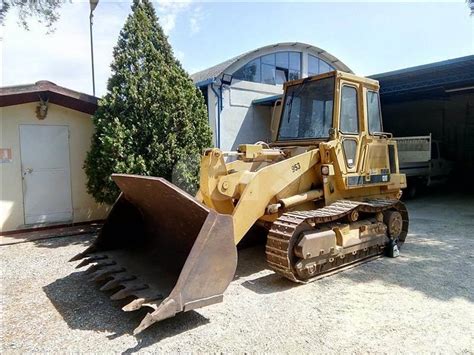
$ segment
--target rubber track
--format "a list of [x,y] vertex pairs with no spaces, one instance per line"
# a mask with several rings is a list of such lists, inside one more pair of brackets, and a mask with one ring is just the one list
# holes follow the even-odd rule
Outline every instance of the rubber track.
[[295,211],[282,214],[273,224],[268,234],[266,246],[266,259],[269,266],[278,274],[295,282],[308,282],[313,281],[323,275],[367,259],[373,257],[380,255],[382,252],[379,247],[370,247],[366,252],[360,251],[355,257],[352,255],[345,260],[339,258],[334,262],[335,266],[315,275],[309,279],[305,280],[299,279],[297,273],[293,271],[292,258],[293,248],[297,241],[299,235],[302,231],[314,229],[314,225],[320,226],[326,223],[335,222],[347,216],[353,211],[375,213],[390,209],[398,210],[402,214],[403,224],[402,232],[399,238],[399,245],[403,244],[407,234],[408,228],[408,213],[403,203],[398,200],[378,199],[363,201],[339,200],[332,204],[316,210],[304,211]]

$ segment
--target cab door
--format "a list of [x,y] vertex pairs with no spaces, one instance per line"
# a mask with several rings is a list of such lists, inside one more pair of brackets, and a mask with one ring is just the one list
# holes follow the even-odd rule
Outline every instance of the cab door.
[[345,169],[347,173],[356,173],[360,154],[361,133],[363,130],[363,115],[361,108],[360,85],[355,83],[343,81],[340,88],[339,128],[338,128],[341,138],[342,150],[344,158]]
[[380,184],[387,184],[390,180],[390,175],[398,173],[397,154],[395,142],[390,139],[391,135],[387,133],[383,133],[382,118],[381,113],[380,100],[378,91],[370,88],[364,88],[365,110],[367,120],[365,126],[367,127],[362,149],[363,153],[363,159],[361,159],[361,172],[364,176],[364,183],[369,185]]

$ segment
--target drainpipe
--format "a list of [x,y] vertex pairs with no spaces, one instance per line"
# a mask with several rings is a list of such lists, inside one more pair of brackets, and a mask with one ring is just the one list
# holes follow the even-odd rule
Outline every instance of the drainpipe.
[[219,88],[219,93],[214,87],[215,82],[216,84],[216,79],[214,78],[211,83],[210,86],[217,99],[217,129],[216,142],[217,148],[221,147],[220,141],[221,131],[220,129],[221,113],[223,107],[222,88],[222,83]]

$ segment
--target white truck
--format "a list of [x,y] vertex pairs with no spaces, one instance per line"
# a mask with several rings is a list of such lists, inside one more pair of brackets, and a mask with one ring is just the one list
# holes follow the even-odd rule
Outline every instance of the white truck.
[[431,139],[431,134],[426,136],[398,137],[393,138],[397,141],[400,171],[406,175],[407,179],[407,187],[406,192],[409,197],[413,198],[420,187],[431,186],[446,182],[453,168],[454,164],[444,158],[444,151],[442,142]]

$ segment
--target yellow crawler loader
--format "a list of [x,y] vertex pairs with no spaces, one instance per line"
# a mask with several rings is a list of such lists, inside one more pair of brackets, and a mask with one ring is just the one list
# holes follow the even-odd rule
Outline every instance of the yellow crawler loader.
[[272,143],[242,144],[236,152],[224,152],[215,148],[206,150],[202,157],[200,169],[200,189],[194,198],[162,178],[117,174],[111,176],[122,191],[93,245],[71,260],[82,260],[78,267],[89,264],[93,280],[102,282],[101,290],[115,290],[110,299],[128,299],[122,310],[131,311],[147,306],[150,310],[133,333],[139,333],[154,323],[183,312],[221,302],[225,291],[234,276],[237,263],[237,245],[252,228],[258,226],[266,228],[266,259],[270,268],[282,276],[298,283],[310,282],[320,277],[381,255],[397,257],[408,232],[408,212],[400,200],[402,190],[406,185],[405,175],[399,173],[397,146],[390,133],[383,132],[377,81],[338,71],[285,83],[283,99],[275,105],[272,123]]

